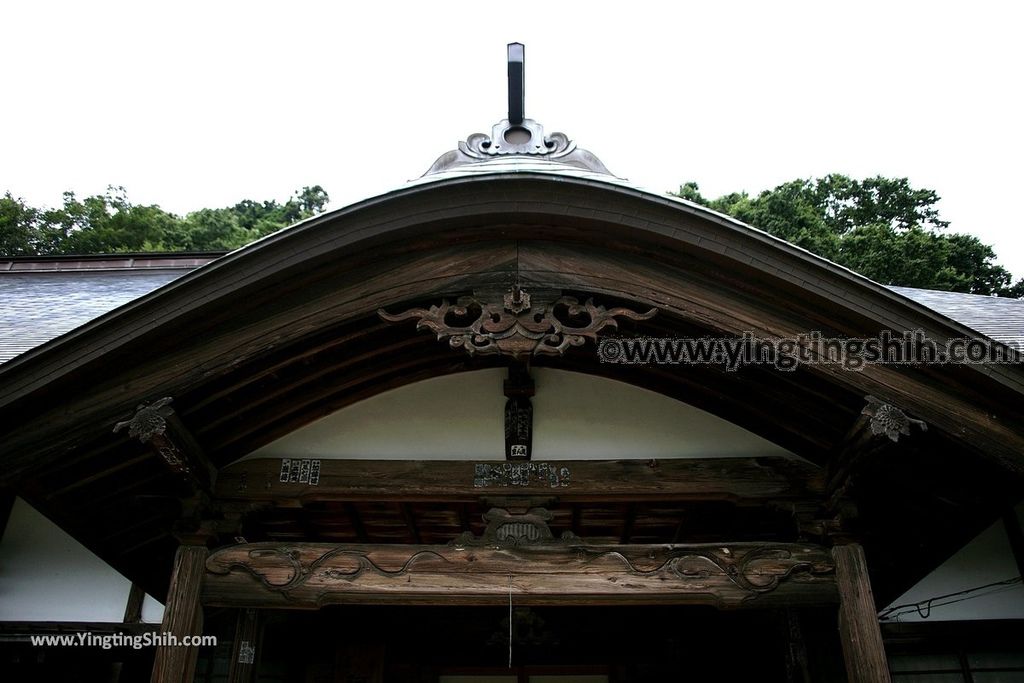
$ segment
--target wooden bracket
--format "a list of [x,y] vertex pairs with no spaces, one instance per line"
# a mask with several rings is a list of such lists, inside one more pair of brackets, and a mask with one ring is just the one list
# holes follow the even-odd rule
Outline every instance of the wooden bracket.
[[900,444],[900,436],[912,436],[911,427],[915,426],[926,432],[927,426],[923,421],[911,418],[898,408],[869,395],[865,399],[866,404],[834,455],[829,461],[826,479],[826,487],[830,509],[834,511],[844,507],[844,502],[848,497],[854,476],[869,461],[882,457],[895,457],[907,443]]
[[211,493],[215,484],[217,471],[190,432],[180,420],[171,406],[172,397],[165,397],[148,404],[140,404],[130,419],[116,423],[113,429],[115,433],[127,428],[129,437],[148,445],[171,471],[178,475],[195,490]]

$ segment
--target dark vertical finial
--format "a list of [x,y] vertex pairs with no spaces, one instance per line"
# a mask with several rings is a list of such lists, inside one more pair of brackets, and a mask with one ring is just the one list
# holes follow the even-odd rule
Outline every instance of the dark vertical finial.
[[509,43],[508,48],[508,118],[511,125],[521,125],[524,119],[525,101],[525,76],[524,72],[525,52],[524,44],[518,43]]

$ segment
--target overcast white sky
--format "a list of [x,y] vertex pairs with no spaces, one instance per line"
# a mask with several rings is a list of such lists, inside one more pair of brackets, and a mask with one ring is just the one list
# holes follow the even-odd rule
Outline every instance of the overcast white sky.
[[156,203],[174,212],[229,205],[243,198],[282,200],[304,184],[322,184],[338,207],[421,175],[439,154],[505,116],[505,43],[526,43],[526,113],[551,131],[563,131],[602,159],[612,172],[662,192],[693,179],[709,197],[739,189],[754,193],[794,178],[827,174],[903,176],[942,195],[941,212],[957,231],[970,232],[995,245],[1002,264],[1024,277],[1024,227],[1017,201],[1024,177],[1024,134],[1021,129],[1024,4],[1005,2],[613,3],[535,2],[389,3],[74,2],[8,2],[3,11],[0,187],[35,204],[56,205],[64,189],[92,195],[110,184],[124,185],[136,203]]

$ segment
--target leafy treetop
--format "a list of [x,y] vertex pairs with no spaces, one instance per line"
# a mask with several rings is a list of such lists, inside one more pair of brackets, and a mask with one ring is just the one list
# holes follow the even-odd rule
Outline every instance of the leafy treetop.
[[996,263],[993,248],[972,235],[945,232],[950,223],[941,219],[936,207],[939,197],[933,190],[913,188],[907,179],[878,177],[856,180],[843,175],[834,174],[816,179],[796,179],[752,197],[745,192],[735,192],[713,199],[704,198],[696,182],[687,182],[679,188],[678,196],[731,216],[840,264],[883,284],[972,293],[1024,297],[1024,278],[1012,284],[1012,274]]
[[285,202],[244,200],[228,208],[198,210],[181,217],[165,211],[156,205],[139,205],[130,203],[123,187],[109,187],[105,194],[78,199],[72,191],[64,193],[62,207],[53,209],[35,208],[7,192],[0,200],[0,255],[5,256],[113,253],[157,251],[214,251],[235,249],[296,222],[322,212],[330,197],[320,185],[303,187]]

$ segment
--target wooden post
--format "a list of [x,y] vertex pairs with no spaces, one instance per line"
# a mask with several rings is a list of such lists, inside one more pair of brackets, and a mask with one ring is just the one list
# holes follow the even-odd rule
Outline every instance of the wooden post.
[[806,645],[799,613],[796,607],[789,607],[782,610],[781,615],[782,624],[785,628],[787,649],[786,656],[787,682],[792,683],[811,683],[812,680],[809,667]]
[[185,637],[202,634],[202,611],[200,603],[200,590],[205,571],[205,561],[208,555],[208,549],[202,545],[182,545],[177,549],[162,625],[162,636],[173,636],[179,641],[178,645],[161,644],[156,649],[151,683],[185,683],[193,680],[198,654],[198,647],[194,645],[184,646],[180,644]]
[[840,598],[839,627],[848,679],[850,683],[890,683],[890,676],[863,549],[859,544],[834,546],[832,551],[836,570],[836,580]]
[[249,683],[252,679],[255,666],[255,656],[259,638],[259,613],[256,609],[246,608],[237,611],[237,620],[228,678],[228,683]]
[[145,594],[143,590],[138,584],[132,583],[130,589],[123,618],[123,623],[140,623],[143,603],[145,598]]

